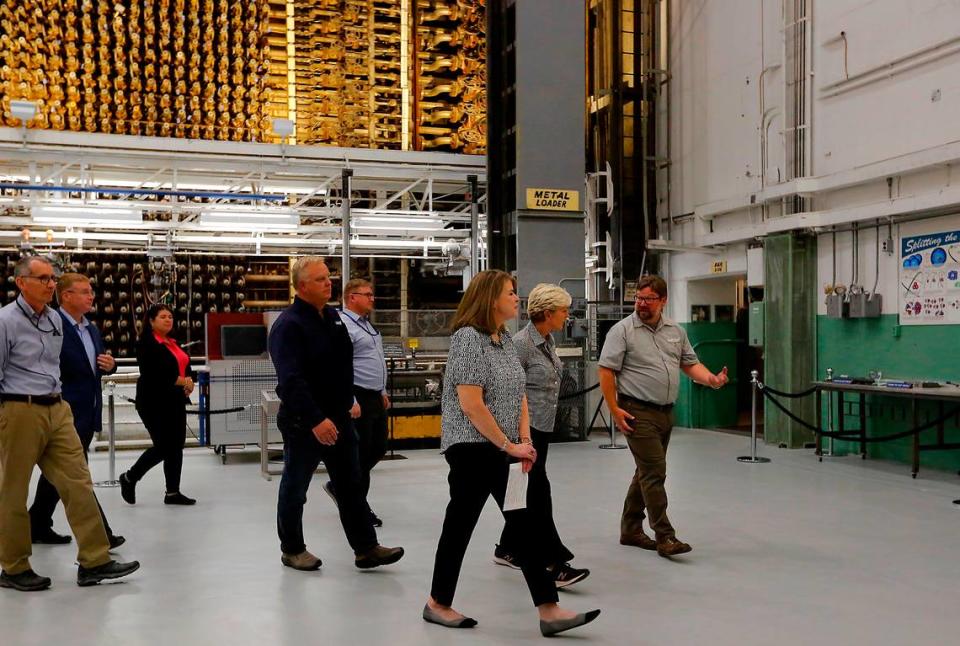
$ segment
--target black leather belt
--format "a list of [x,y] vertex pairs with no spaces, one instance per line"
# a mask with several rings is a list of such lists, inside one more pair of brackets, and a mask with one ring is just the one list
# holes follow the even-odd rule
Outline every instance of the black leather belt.
[[674,404],[659,404],[642,400],[620,393],[618,393],[618,401],[624,401],[662,412],[670,412],[674,408]]
[[0,401],[14,401],[45,406],[51,406],[60,403],[62,400],[61,395],[57,394],[51,395],[28,395],[22,394],[0,393]]

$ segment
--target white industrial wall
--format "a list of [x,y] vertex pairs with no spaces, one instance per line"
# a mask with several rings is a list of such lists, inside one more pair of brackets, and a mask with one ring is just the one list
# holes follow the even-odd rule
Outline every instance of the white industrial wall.
[[[664,171],[659,181],[661,232],[675,245],[703,247],[720,243],[726,248],[713,254],[674,252],[665,264],[671,287],[671,314],[683,322],[690,314],[682,291],[688,277],[706,274],[713,260],[727,259],[729,271],[739,271],[745,265],[746,241],[754,237],[797,229],[816,229],[858,221],[865,229],[860,232],[860,282],[871,288],[874,275],[874,223],[876,219],[922,213],[960,213],[960,139],[960,0],[808,0],[809,112],[810,153],[806,176],[786,182],[785,110],[791,97],[786,87],[784,6],[795,7],[795,0],[664,0],[669,2],[669,152],[664,137],[661,154],[670,156],[669,191]],[[881,255],[879,291],[884,297],[884,313],[895,313],[897,256]],[[819,285],[832,282],[832,239],[827,233],[819,239]],[[839,283],[850,284],[850,233],[838,234]],[[781,198],[798,194],[809,199],[806,212],[784,215]],[[949,219],[960,229],[960,215]],[[664,218],[676,219],[671,227]]]

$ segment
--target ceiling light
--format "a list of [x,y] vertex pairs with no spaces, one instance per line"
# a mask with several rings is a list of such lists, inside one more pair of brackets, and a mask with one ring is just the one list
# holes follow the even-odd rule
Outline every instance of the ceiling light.
[[249,230],[253,231],[286,230],[297,229],[300,223],[300,217],[296,212],[288,211],[213,211],[201,213],[199,223],[204,228],[223,230]]
[[132,208],[122,208],[100,204],[91,203],[83,205],[53,205],[32,207],[32,221],[37,224],[58,224],[74,226],[102,226],[132,224],[139,224],[143,222],[142,210]]

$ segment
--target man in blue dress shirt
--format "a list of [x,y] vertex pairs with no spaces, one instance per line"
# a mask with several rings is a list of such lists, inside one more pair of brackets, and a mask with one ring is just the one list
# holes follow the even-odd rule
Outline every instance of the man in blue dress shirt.
[[[381,334],[369,320],[375,300],[372,283],[363,279],[353,279],[348,282],[344,289],[340,314],[353,344],[353,380],[355,405],[354,412],[354,423],[358,436],[362,491],[365,499],[369,496],[371,470],[386,455],[388,434],[387,413],[390,403],[386,388],[387,384],[386,366]],[[383,526],[381,519],[370,509],[370,518],[375,527]],[[328,493],[336,499],[332,484],[328,482],[325,486]]]
[[94,585],[105,579],[116,579],[132,573],[139,568],[139,562],[119,563],[109,557],[110,546],[93,491],[91,478],[69,406],[61,397],[60,354],[63,340],[62,319],[48,304],[52,299],[57,277],[50,262],[41,257],[21,259],[14,269],[17,286],[21,293],[16,300],[0,309],[0,568],[0,586],[23,591],[43,590],[51,585],[51,579],[35,574],[30,565],[31,548],[30,519],[25,503],[34,466],[38,466],[63,498],[67,518],[78,544],[78,585]]
[[[107,354],[98,329],[84,316],[93,310],[94,293],[88,277],[75,273],[66,273],[61,276],[57,284],[57,299],[60,304],[59,313],[63,321],[63,343],[60,355],[60,368],[63,399],[70,405],[76,429],[81,441],[85,456],[94,437],[102,428],[102,399],[101,376],[116,373],[116,364],[113,357]],[[71,537],[54,532],[52,516],[60,497],[55,488],[46,477],[40,475],[34,502],[30,509],[32,543],[65,544],[71,542]],[[100,506],[100,512],[112,550],[125,542],[124,536],[115,536]]]

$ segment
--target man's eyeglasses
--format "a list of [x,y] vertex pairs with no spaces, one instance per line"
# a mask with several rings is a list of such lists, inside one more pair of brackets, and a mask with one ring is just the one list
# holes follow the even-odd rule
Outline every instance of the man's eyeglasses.
[[657,296],[648,297],[646,296],[639,296],[639,295],[635,297],[636,302],[647,304],[652,304],[657,302],[661,300],[661,297]]
[[90,289],[84,290],[79,290],[67,289],[62,293],[72,293],[77,294],[83,296],[95,296],[95,291]]
[[57,277],[52,275],[43,275],[41,276],[27,275],[22,278],[36,280],[42,284],[46,285],[53,284],[57,283]]
[[365,293],[357,292],[353,292],[353,295],[360,296],[362,296],[370,298],[375,298],[374,294],[371,292],[363,292]]

